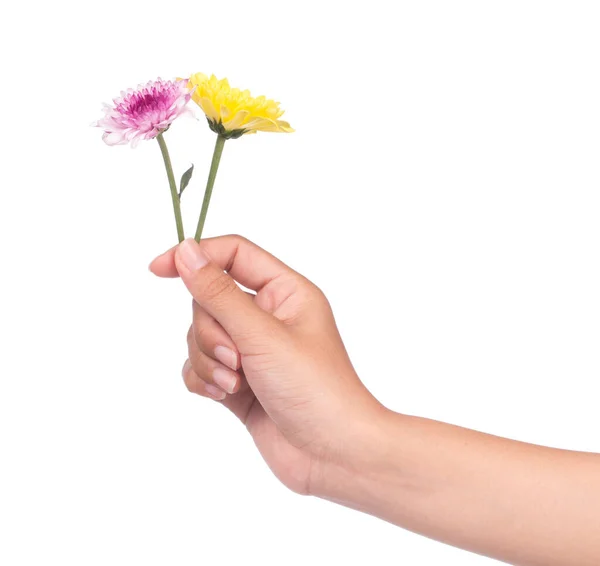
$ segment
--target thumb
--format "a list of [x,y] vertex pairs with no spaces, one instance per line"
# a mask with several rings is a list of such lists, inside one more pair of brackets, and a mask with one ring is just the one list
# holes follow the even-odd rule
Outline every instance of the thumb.
[[197,303],[215,319],[219,322],[236,344],[242,355],[246,354],[259,353],[258,350],[264,351],[265,340],[273,336],[280,324],[274,317],[258,307],[250,296],[239,288],[234,279],[222,270],[193,239],[186,239],[175,250],[175,265],[185,285]]

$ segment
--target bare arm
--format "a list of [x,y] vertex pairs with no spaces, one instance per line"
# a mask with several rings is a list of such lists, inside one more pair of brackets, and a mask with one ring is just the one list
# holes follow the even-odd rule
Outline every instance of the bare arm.
[[326,465],[315,484],[321,497],[361,510],[413,531],[443,542],[511,563],[526,566],[598,566],[600,562],[600,455],[553,449],[509,440],[430,420],[382,411],[381,415],[366,428],[364,439],[358,442],[339,463]]
[[[364,387],[350,363],[326,298],[313,284],[262,249],[238,236],[203,240],[200,246],[191,240],[157,258],[150,267],[159,276],[181,277],[193,297],[193,322],[188,335],[188,358],[182,372],[188,390],[220,402],[244,422],[266,462],[283,483],[298,493],[315,495],[362,511],[437,540],[521,566],[600,566],[600,455],[557,450],[508,440],[434,421],[396,414],[382,407]],[[237,287],[234,280],[257,292],[253,297]]]

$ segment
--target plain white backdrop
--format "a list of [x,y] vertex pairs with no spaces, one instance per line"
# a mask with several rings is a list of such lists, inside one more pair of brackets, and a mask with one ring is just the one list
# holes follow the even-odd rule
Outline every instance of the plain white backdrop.
[[[138,149],[105,146],[90,124],[120,90],[157,77],[169,78],[199,71],[228,77],[232,84],[280,100],[296,133],[248,136],[226,144],[205,234],[242,233],[321,285],[330,299],[353,362],[366,385],[389,408],[530,442],[600,452],[598,381],[600,377],[600,10],[596,1],[274,2],[66,2],[7,3],[0,9],[2,62],[2,122],[0,184],[0,334],[0,563],[9,566],[259,564],[488,565],[493,561],[433,542],[359,513],[288,492],[272,477],[242,426],[220,406],[187,393],[180,378],[191,302],[179,280],[157,280],[146,270],[150,259],[174,244],[175,235],[168,187],[157,143],[144,141]],[[198,111],[198,119],[180,119],[166,135],[178,174],[195,162],[196,173],[182,201],[189,232],[193,231],[215,140]]]

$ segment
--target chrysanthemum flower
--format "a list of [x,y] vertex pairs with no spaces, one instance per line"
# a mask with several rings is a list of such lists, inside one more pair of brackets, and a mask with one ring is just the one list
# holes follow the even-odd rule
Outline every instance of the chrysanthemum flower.
[[227,79],[218,79],[213,75],[209,77],[201,73],[196,73],[189,78],[188,86],[192,91],[192,98],[203,110],[213,131],[226,139],[237,138],[244,134],[260,131],[269,132],[294,132],[290,124],[279,119],[285,112],[279,108],[279,103],[262,96],[253,98],[248,90],[243,91],[237,88],[231,88]]
[[217,134],[214,151],[195,237],[196,241],[200,242],[217,173],[226,140],[239,138],[243,135],[260,131],[269,132],[294,132],[289,123],[279,119],[285,113],[279,108],[279,103],[262,96],[256,98],[251,96],[250,91],[231,88],[227,79],[218,79],[213,75],[209,76],[197,72],[188,79],[188,87],[192,93],[192,99],[199,105],[206,115],[210,128]]
[[105,116],[93,125],[104,129],[103,140],[109,145],[117,145],[130,143],[133,148],[141,141],[154,138],[167,129],[171,124],[183,111],[192,94],[188,87],[186,80],[166,81],[159,79],[155,81],[150,81],[145,85],[141,85],[135,90],[131,89],[121,92],[121,96],[113,100],[113,105],[104,104],[104,110]]
[[141,85],[135,90],[131,89],[121,92],[121,97],[113,99],[113,105],[104,104],[105,117],[92,124],[104,130],[103,139],[108,145],[120,145],[130,143],[133,148],[141,141],[156,138],[160,148],[166,169],[172,200],[179,242],[184,241],[184,233],[180,202],[181,194],[189,182],[193,169],[193,165],[182,177],[179,191],[178,191],[168,150],[163,134],[177,117],[183,113],[192,93],[187,86],[188,80],[165,81],[159,78],[155,81],[150,81],[145,85]]

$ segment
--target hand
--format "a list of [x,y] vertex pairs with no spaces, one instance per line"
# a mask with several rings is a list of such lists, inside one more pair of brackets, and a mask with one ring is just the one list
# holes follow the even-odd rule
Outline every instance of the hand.
[[[380,405],[364,388],[353,369],[336,328],[331,309],[323,294],[310,282],[255,245],[236,236],[203,240],[200,246],[190,239],[155,260],[150,267],[158,276],[180,276],[194,298],[194,319],[188,338],[189,358],[184,367],[184,379],[189,390],[221,401],[245,423],[267,463],[284,484],[296,492],[315,495],[367,512],[390,522],[438,540],[514,564],[554,566],[600,564],[600,456],[525,444],[425,419],[393,413]],[[239,289],[234,280],[258,293],[252,296]]]
[[[181,277],[193,297],[193,323],[188,334],[188,358],[183,369],[184,382],[190,391],[221,402],[245,424],[265,460],[277,477],[289,488],[299,493],[308,494],[315,489],[314,482],[324,476],[323,468],[329,465],[339,466],[347,447],[355,443],[364,425],[382,408],[362,385],[351,364],[337,329],[329,303],[321,291],[312,283],[254,244],[237,235],[203,240],[199,246],[194,240],[188,240],[155,259],[150,266],[151,271],[161,277]],[[256,295],[243,292],[235,282],[255,291]]]

